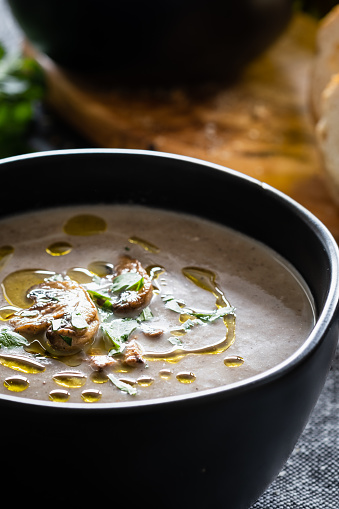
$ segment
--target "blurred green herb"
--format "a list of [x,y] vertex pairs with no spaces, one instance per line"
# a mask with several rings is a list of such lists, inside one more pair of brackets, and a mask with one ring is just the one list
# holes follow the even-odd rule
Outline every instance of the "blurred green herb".
[[27,136],[34,116],[34,104],[44,98],[46,87],[43,72],[39,65],[33,59],[16,54],[10,54],[6,52],[5,47],[0,43],[0,157],[6,157],[22,153],[28,150]]

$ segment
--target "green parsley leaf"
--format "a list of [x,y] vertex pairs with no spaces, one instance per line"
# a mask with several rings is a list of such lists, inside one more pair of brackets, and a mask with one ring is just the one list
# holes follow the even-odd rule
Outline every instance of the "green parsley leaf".
[[180,299],[177,299],[171,295],[165,295],[160,296],[165,304],[165,307],[177,313],[182,314],[186,314],[194,317],[204,322],[212,322],[218,319],[227,315],[235,313],[235,308],[228,306],[223,307],[216,309],[212,311],[203,311],[205,312],[196,311],[191,308],[185,307],[184,301]]
[[6,328],[3,328],[0,332],[0,346],[3,346],[8,348],[28,345],[29,343],[24,337],[17,333]]
[[198,319],[188,319],[184,322],[183,322],[180,328],[173,329],[169,332],[175,336],[178,335],[182,335],[184,334],[192,328],[197,325],[202,325],[205,323],[204,322]]
[[235,309],[232,307],[227,306],[216,309],[210,312],[198,312],[191,309],[186,309],[187,314],[194,316],[203,322],[213,322],[218,319],[227,315],[235,313]]
[[128,340],[130,335],[138,326],[138,321],[133,319],[125,318],[116,319],[106,323],[102,323],[101,327],[107,337],[113,345],[113,352],[109,353],[120,353],[124,348],[124,343]]
[[71,322],[74,328],[79,329],[83,329],[88,327],[88,324],[83,315],[78,311],[74,311],[71,316]]
[[52,319],[51,326],[52,324],[52,330],[55,331],[56,331],[61,328],[61,327],[63,320],[62,318],[58,319]]
[[165,304],[165,307],[177,313],[183,313],[183,307],[185,304],[183,300],[174,298],[172,295],[162,295],[164,296],[160,296]]
[[144,278],[136,272],[127,272],[117,276],[113,279],[113,283],[111,287],[111,291],[115,293],[117,292],[130,291],[139,291],[142,287],[144,283]]
[[60,337],[70,346],[72,346],[72,338],[68,336],[59,334]]
[[183,342],[178,338],[174,336],[170,336],[168,339],[168,340],[172,345],[180,347],[181,345],[182,347]]
[[137,319],[139,322],[148,321],[152,319],[153,318],[153,314],[150,308],[148,307],[147,307],[142,310]]
[[109,296],[103,293],[101,293],[95,290],[87,289],[88,292],[94,301],[98,306],[108,310],[113,311],[113,307],[112,303],[109,298]]
[[189,330],[193,327],[197,325],[201,325],[203,323],[201,320],[197,319],[191,320],[192,319],[187,319],[182,325],[182,327],[185,331]]
[[129,384],[126,383],[121,381],[111,374],[109,374],[107,375],[110,381],[119,389],[124,392],[126,392],[131,395],[135,395],[137,392],[137,390]]

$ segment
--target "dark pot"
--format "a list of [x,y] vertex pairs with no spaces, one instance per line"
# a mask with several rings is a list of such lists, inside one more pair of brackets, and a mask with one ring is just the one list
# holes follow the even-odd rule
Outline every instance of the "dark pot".
[[13,13],[32,44],[63,66],[89,75],[96,73],[112,76],[117,82],[126,81],[130,84],[153,83],[197,82],[224,79],[233,80],[242,68],[276,39],[287,25],[292,11],[292,0],[272,0],[266,3],[259,0],[240,0],[233,2],[229,0],[195,1],[191,0],[166,2],[115,2],[107,0],[69,0],[63,5],[57,0],[30,0],[7,0]]
[[[193,213],[232,227],[269,245],[293,264],[309,285],[316,304],[317,323],[302,347],[286,361],[270,371],[238,383],[185,396],[139,402],[86,405],[39,402],[12,396],[0,396],[3,441],[7,444],[2,453],[2,467],[6,475],[5,488],[17,490],[24,500],[111,504],[121,502],[129,506],[144,504],[149,507],[205,509],[211,507],[233,509],[248,509],[275,478],[291,453],[306,424],[320,393],[333,358],[338,336],[339,259],[337,245],[325,227],[311,214],[283,194],[266,185],[236,172],[205,162],[179,156],[141,151],[99,149],[42,153],[0,160],[2,189],[1,214],[5,215],[62,204],[129,202]],[[151,185],[161,178],[163,184],[160,192]],[[14,180],[21,185],[22,193],[13,184]]]

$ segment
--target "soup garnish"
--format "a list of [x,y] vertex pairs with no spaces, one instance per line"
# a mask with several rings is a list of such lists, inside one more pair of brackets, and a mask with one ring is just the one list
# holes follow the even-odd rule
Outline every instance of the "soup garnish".
[[[134,206],[116,205],[60,208],[3,219],[1,225],[0,269],[2,293],[0,304],[0,377],[3,381],[1,391],[58,403],[76,402],[84,404],[164,397],[226,385],[262,372],[282,361],[302,343],[314,324],[314,313],[310,295],[299,275],[284,260],[264,246],[223,226],[192,216]],[[11,376],[12,370],[23,372],[21,376]]]

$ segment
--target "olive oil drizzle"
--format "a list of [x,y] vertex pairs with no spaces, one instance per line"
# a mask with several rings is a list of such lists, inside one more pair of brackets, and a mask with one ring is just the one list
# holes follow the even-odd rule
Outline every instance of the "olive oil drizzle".
[[[191,355],[199,355],[218,354],[227,350],[235,342],[235,314],[226,314],[223,319],[226,329],[226,336],[220,340],[212,344],[199,348],[188,349],[188,348],[175,347],[166,352],[153,352],[149,351],[144,354],[145,359],[149,361],[166,361],[170,363],[176,363],[186,356]],[[221,289],[217,286],[215,273],[207,269],[195,267],[186,267],[181,270],[184,276],[200,288],[213,294],[216,299],[216,307],[219,308],[231,306]],[[184,321],[186,317],[181,316],[181,321]],[[175,335],[183,335],[179,333]]]
[[226,337],[215,343],[210,345],[199,348],[194,349],[178,348],[174,348],[168,351],[164,352],[145,352],[143,356],[148,361],[166,361],[170,363],[176,363],[185,357],[189,355],[201,355],[218,354],[223,352],[227,350],[233,343],[235,339],[233,335],[232,337],[227,331]]
[[229,302],[222,291],[218,286],[216,282],[216,274],[213,272],[207,269],[196,267],[186,267],[182,269],[183,275],[197,286],[202,289],[212,293],[216,299],[216,304],[217,308],[230,306]]

